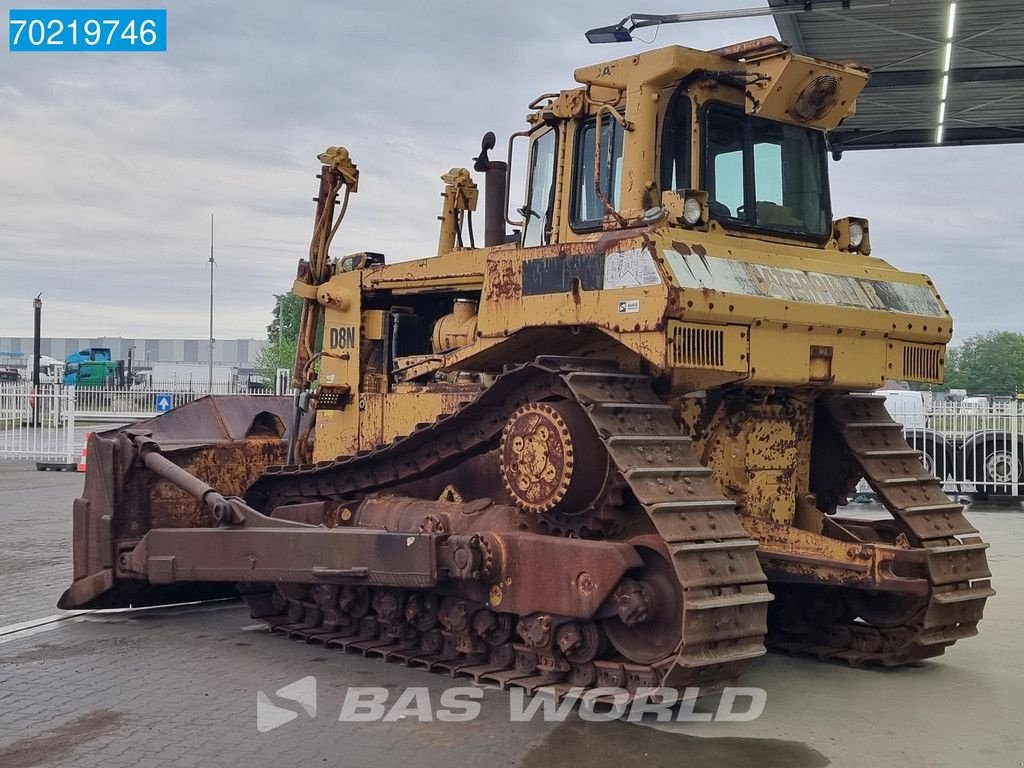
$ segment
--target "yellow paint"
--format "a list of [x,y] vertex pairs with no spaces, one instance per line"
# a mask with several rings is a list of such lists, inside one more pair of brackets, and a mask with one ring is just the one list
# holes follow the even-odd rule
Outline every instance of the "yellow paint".
[[[659,190],[661,122],[680,81],[684,79],[693,114],[713,100],[743,107],[758,116],[825,129],[852,112],[865,75],[859,68],[820,62],[772,48],[748,56],[748,61],[672,46],[576,70],[579,86],[536,101],[528,121],[535,136],[552,126],[558,131],[551,244],[527,249],[513,243],[490,248],[459,248],[455,234],[461,215],[477,207],[478,190],[464,168],[447,172],[437,257],[340,272],[307,293],[324,307],[324,331],[319,383],[324,387],[350,387],[351,397],[343,409],[318,413],[316,458],[320,460],[377,446],[457,408],[460,395],[430,389],[469,374],[493,377],[506,365],[544,354],[589,355],[617,359],[624,368],[661,376],[670,397],[726,385],[791,389],[795,392],[869,390],[889,378],[940,381],[945,348],[952,331],[950,319],[927,276],[900,272],[885,262],[850,249],[848,219],[840,220],[826,243],[807,243],[782,236],[729,230],[708,218],[707,195],[700,187],[700,121],[692,123],[690,178],[683,181],[701,203],[702,221],[690,228],[681,222],[683,196]],[[718,452],[722,486],[740,488],[751,507],[770,520],[792,521],[798,494],[807,492],[805,436],[772,467],[758,465],[765,442],[786,432],[784,420],[766,416],[763,425],[747,425]],[[599,231],[574,232],[571,218],[577,136],[584,122],[598,114],[623,126],[623,148],[618,211],[604,218]],[[365,366],[381,364],[386,351],[391,308],[431,307],[420,319],[427,340],[418,353],[395,361],[398,374]],[[679,278],[679,253],[729,264],[768,295],[729,287],[695,288]],[[901,283],[934,298],[941,317],[889,311],[872,285]],[[652,264],[646,282],[594,289],[606,262],[624,253],[639,253]],[[800,116],[796,105],[809,83],[822,76],[838,79],[836,103],[819,117]],[[688,77],[695,71],[758,75],[747,88],[712,78]],[[850,286],[861,306],[837,306],[831,299],[829,281]],[[526,269],[546,275],[543,290],[526,289]],[[665,200],[666,208],[643,219],[644,212]],[[587,283],[571,276],[588,269]]]

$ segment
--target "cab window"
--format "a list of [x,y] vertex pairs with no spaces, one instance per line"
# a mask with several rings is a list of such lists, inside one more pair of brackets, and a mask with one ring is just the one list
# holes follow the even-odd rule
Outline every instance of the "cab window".
[[[606,209],[595,188],[595,152],[596,120],[590,119],[582,124],[578,130],[575,157],[575,179],[572,212],[572,222],[574,229],[597,228],[606,213]],[[600,142],[600,191],[616,211],[620,204],[620,185],[622,165],[622,130],[616,119],[604,114],[601,121]]]
[[711,202],[712,214],[721,218],[740,218],[745,210],[744,163],[744,142],[745,118],[743,113],[722,110],[714,115],[714,120],[708,119],[706,132],[707,162],[706,182]]
[[831,215],[828,191],[825,138],[823,132],[748,115],[738,108],[721,104],[711,104],[706,108],[704,120],[704,183],[709,195],[709,207],[712,217],[729,226],[824,241],[831,231]]
[[691,188],[690,153],[692,131],[691,120],[691,105],[689,96],[681,87],[673,94],[666,112],[662,129],[660,179],[660,187],[662,191],[672,190],[676,191]]
[[551,243],[553,224],[551,220],[554,200],[554,182],[556,167],[557,132],[552,127],[534,138],[531,149],[530,164],[530,180],[526,205],[520,211],[524,218],[523,245],[527,247]]

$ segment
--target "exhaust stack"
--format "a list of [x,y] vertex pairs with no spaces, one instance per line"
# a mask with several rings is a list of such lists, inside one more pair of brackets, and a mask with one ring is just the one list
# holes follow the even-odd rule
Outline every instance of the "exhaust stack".
[[495,134],[489,131],[483,136],[480,154],[474,161],[474,170],[485,174],[485,218],[484,241],[485,248],[506,243],[505,212],[506,187],[508,183],[506,162],[490,160],[487,153],[496,146]]

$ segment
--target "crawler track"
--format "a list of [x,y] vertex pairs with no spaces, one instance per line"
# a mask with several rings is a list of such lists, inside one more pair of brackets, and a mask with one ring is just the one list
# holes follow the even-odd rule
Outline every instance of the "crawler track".
[[[675,612],[640,625],[642,634],[632,646],[620,628],[607,643],[605,622],[586,622],[584,649],[536,651],[520,633],[525,616],[493,615],[485,604],[469,605],[467,621],[457,621],[443,608],[451,598],[445,591],[387,590],[360,592],[364,588],[324,587],[245,588],[252,612],[274,630],[307,641],[527,689],[550,685],[563,694],[573,687],[606,686],[622,688],[701,686],[705,692],[733,682],[751,660],[763,654],[769,592],[752,542],[737,518],[733,501],[723,496],[674,420],[671,407],[660,400],[647,377],[619,372],[616,368],[583,360],[543,358],[510,370],[461,410],[371,453],[314,466],[273,468],[253,486],[248,499],[266,510],[299,499],[332,499],[352,502],[439,472],[494,448],[509,415],[526,403],[570,399],[586,413],[625,488],[629,514],[645,516],[638,527],[642,535],[632,541],[654,561],[661,557],[678,598]],[[660,659],[643,659],[646,640],[656,634],[663,643],[666,632],[675,648]]]
[[[957,640],[976,635],[986,600],[993,595],[985,551],[990,546],[974,535],[977,531],[963,515],[963,506],[946,497],[940,481],[924,468],[916,451],[905,441],[901,426],[885,410],[883,397],[872,395],[849,395],[827,399],[826,406],[854,462],[893,517],[896,526],[878,526],[883,537],[923,550],[918,576],[926,577],[931,587],[926,598],[906,598],[810,588],[776,590],[783,631],[773,632],[768,643],[774,648],[857,664],[901,665],[939,655]],[[814,621],[831,612],[834,620]]]
[[[622,373],[613,366],[562,358],[541,358],[508,371],[456,412],[372,452],[312,466],[271,468],[250,490],[249,501],[264,509],[299,500],[330,499],[357,505],[361,499],[458,467],[460,463],[494,449],[509,415],[527,403],[571,400],[584,410],[614,467],[626,509],[594,509],[592,534],[622,539],[621,515],[642,516],[641,526],[629,526],[642,550],[662,554],[671,565],[681,604],[670,626],[646,627],[656,635],[676,633],[679,645],[662,659],[641,661],[609,642],[602,622],[588,624],[591,653],[538,653],[519,633],[526,616],[498,615],[501,631],[472,617],[491,613],[485,603],[472,604],[462,629],[434,615],[450,595],[445,591],[390,590],[359,592],[364,588],[246,587],[252,612],[278,633],[425,668],[531,689],[549,685],[562,694],[574,687],[606,686],[632,689],[653,686],[718,688],[735,680],[752,658],[762,655],[769,595],[756,555],[756,544],[744,531],[732,501],[721,493],[646,376]],[[932,585],[927,598],[783,584],[772,586],[777,598],[770,647],[854,664],[901,665],[938,655],[957,640],[973,635],[991,590],[984,545],[961,512],[924,468],[877,397],[853,395],[829,398],[827,408],[851,457],[895,518],[876,527],[878,539],[921,550],[920,573]],[[435,609],[410,621],[399,609],[414,599]]]

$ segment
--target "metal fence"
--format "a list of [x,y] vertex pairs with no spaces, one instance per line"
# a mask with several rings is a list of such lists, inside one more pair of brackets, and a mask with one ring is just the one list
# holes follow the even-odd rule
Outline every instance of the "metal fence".
[[[921,454],[925,468],[943,480],[947,492],[972,494],[979,496],[1024,497],[1024,403],[1018,401],[987,403],[932,402],[921,393],[887,393],[886,406],[893,418],[901,424],[908,442]],[[0,460],[20,459],[59,464],[76,464],[86,431],[134,422],[180,406],[208,394],[204,391],[159,384],[152,388],[99,389],[41,385],[34,394],[29,384],[0,384]],[[263,386],[251,395],[287,394],[290,390],[288,371],[280,370],[272,392]],[[863,482],[859,488],[862,493],[869,490]]]
[[[79,388],[60,385],[42,385],[34,391],[30,383],[0,383],[0,461],[34,461],[42,465],[67,466],[77,465],[86,434],[89,430],[100,430],[153,417],[207,395],[206,387],[177,386],[173,383],[159,384],[152,387],[112,388]],[[213,394],[244,394],[254,396],[269,396],[291,393],[290,376],[288,370],[280,370],[272,385],[220,391],[215,386]]]
[[156,383],[151,386],[126,388],[77,388],[74,395],[78,421],[90,423],[125,423],[157,415],[210,394],[278,395],[291,393],[288,371],[283,375],[279,374],[275,382],[253,386],[220,386],[215,383],[212,388],[205,386],[201,387],[176,382]]
[[1000,496],[1019,497],[1024,495],[1024,403],[1018,401],[983,403],[946,401],[930,402],[920,393],[907,393],[887,396],[886,407],[895,420],[902,424],[907,441],[920,453],[925,467],[944,482],[947,492],[974,494],[978,496]]
[[263,390],[256,391],[214,392],[178,390],[169,387],[124,389],[114,388],[68,388],[73,394],[78,423],[107,424],[121,424],[155,416],[208,395],[241,394],[258,396],[275,394],[275,392]]
[[73,389],[55,385],[42,385],[34,392],[30,386],[16,384],[0,384],[0,460],[30,460],[69,467],[77,463],[80,448],[76,435],[76,419]]
[[278,369],[273,377],[257,377],[244,378],[236,377],[229,381],[210,382],[204,378],[188,377],[177,377],[165,380],[153,380],[145,375],[130,386],[117,388],[123,391],[150,391],[160,393],[173,393],[197,397],[208,394],[287,394],[291,389],[291,373],[289,369]]

